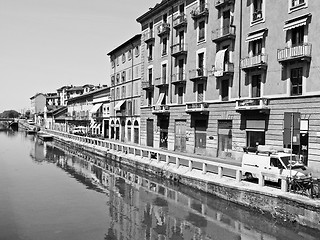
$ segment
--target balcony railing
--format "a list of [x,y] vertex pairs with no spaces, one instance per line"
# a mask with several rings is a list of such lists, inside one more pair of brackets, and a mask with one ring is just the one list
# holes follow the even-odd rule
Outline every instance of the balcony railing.
[[201,112],[204,113],[208,112],[208,103],[204,102],[197,102],[195,103],[187,103],[186,106],[186,112],[189,113],[197,113]]
[[167,78],[165,77],[157,77],[159,78],[155,78],[155,86],[159,88],[162,87],[168,86]]
[[214,69],[214,76],[219,77],[221,77],[227,74],[233,74],[234,72],[234,64],[229,62],[225,62],[224,64],[224,68],[220,70],[215,68]]
[[150,41],[154,41],[154,31],[150,29],[144,34],[144,40],[146,43]]
[[243,70],[247,70],[253,68],[265,68],[267,65],[267,55],[261,54],[258,55],[249,57],[248,57],[241,59],[241,67]]
[[103,117],[103,113],[101,112],[99,113],[94,113],[92,114],[92,118],[102,118]]
[[208,72],[207,69],[203,68],[197,68],[199,69],[194,69],[189,71],[189,77],[191,81],[204,80],[206,80],[208,76]]
[[116,111],[116,116],[119,117],[126,117],[127,115],[127,111],[125,110],[119,110],[121,111]]
[[160,105],[158,106],[153,106],[152,109],[152,113],[155,114],[168,114],[169,112],[170,107],[167,105]]
[[206,16],[209,14],[209,8],[207,3],[203,4],[201,4],[197,7],[191,11],[191,17],[195,20],[201,17]]
[[150,90],[154,88],[154,84],[153,86],[152,82],[146,81],[142,81],[142,89],[145,90]]
[[172,48],[172,56],[175,57],[176,57],[187,54],[187,44],[178,43],[178,44],[173,45]]
[[186,82],[186,74],[184,73],[175,73],[177,74],[173,74],[172,77],[172,84],[185,84]]
[[228,26],[214,30],[213,32],[212,30],[212,41],[215,42],[219,42],[228,39],[234,39],[236,35],[235,32],[235,26],[229,25],[231,26]]
[[268,103],[269,105],[269,101],[267,98],[263,98],[259,97],[260,98],[252,98],[242,99],[236,100],[236,110],[258,110],[269,109]]
[[235,0],[215,0],[215,7],[218,8],[222,7],[229,4],[234,4]]
[[166,23],[163,23],[159,25],[157,29],[158,29],[158,36],[161,36],[170,32],[170,24]]
[[294,60],[299,60],[297,59],[308,61],[310,61],[311,58],[312,46],[311,44],[302,44],[304,45],[300,45],[292,47],[287,47],[283,49],[278,49],[277,52],[277,58],[279,62]]
[[187,18],[185,14],[183,13],[180,14],[176,17],[174,18],[173,23],[173,28],[175,28],[176,29],[187,25]]

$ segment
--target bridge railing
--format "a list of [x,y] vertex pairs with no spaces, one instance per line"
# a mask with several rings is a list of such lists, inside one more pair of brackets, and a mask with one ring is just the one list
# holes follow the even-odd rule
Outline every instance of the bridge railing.
[[[200,170],[204,176],[207,172],[214,173],[220,179],[224,177],[234,179],[238,183],[242,181],[242,168],[238,166],[206,160],[199,158],[181,155],[176,153],[164,151],[160,149],[155,149],[143,146],[128,144],[121,142],[110,140],[81,136],[53,130],[46,129],[47,132],[57,136],[65,138],[67,140],[72,140],[82,144],[90,144],[93,148],[97,147],[101,147],[101,150],[105,149],[112,154],[116,155],[123,154],[123,155],[128,154],[134,157],[146,158],[150,161],[164,162],[168,164],[173,164],[177,169],[181,166],[186,166],[190,172],[194,169]],[[287,179],[275,174],[270,175],[270,173],[261,172],[258,181],[259,186],[265,187],[265,178],[272,177],[281,179],[281,189],[284,193],[288,191]],[[230,171],[235,173],[235,177],[230,175]]]

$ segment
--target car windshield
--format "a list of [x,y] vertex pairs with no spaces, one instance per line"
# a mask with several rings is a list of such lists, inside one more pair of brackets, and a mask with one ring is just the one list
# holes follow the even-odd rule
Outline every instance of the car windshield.
[[[291,169],[292,168],[300,168],[305,165],[303,165],[303,164],[297,155],[292,155],[292,160],[291,159],[291,156],[289,156],[281,157],[281,159],[287,168],[290,168],[290,166],[291,165]],[[291,162],[290,161],[292,161],[292,164],[289,163]]]

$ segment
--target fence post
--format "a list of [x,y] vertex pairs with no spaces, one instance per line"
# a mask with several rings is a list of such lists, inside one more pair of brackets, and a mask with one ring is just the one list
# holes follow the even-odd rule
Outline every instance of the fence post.
[[265,184],[265,180],[263,174],[261,174],[263,173],[259,174],[258,178],[258,182],[259,186],[264,186]]
[[193,161],[191,160],[189,160],[189,166],[188,170],[191,171],[192,171],[193,165]]
[[207,173],[207,164],[205,163],[203,163],[202,169],[202,173],[205,174]]
[[218,177],[221,178],[222,178],[223,174],[223,168],[220,166],[218,166]]
[[176,158],[176,168],[179,168],[180,164],[180,160],[177,156]]
[[240,170],[236,170],[236,181],[239,182],[241,181],[242,175],[242,171]]

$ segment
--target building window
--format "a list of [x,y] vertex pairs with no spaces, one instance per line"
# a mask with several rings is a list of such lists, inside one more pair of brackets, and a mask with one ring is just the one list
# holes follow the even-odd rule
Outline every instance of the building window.
[[118,87],[116,90],[116,99],[119,99],[120,97],[120,89]]
[[115,66],[115,61],[113,60],[111,60],[111,67],[114,68]]
[[205,84],[201,83],[197,85],[197,102],[203,102],[204,100],[204,85]]
[[127,81],[126,80],[126,71],[123,71],[121,75],[122,81],[123,82]]
[[148,70],[148,79],[150,86],[152,84],[153,80],[153,70],[154,69],[150,68]]
[[125,53],[123,53],[122,56],[122,63],[125,63],[126,59]]
[[204,20],[199,22],[198,31],[198,42],[206,41],[205,40],[205,22]]
[[122,86],[122,96],[120,97],[125,98],[126,96],[126,90],[125,86]]
[[117,66],[119,66],[119,57],[116,58]]
[[147,105],[150,106],[152,105],[152,99],[153,93],[150,91],[148,91],[147,96]]
[[307,2],[307,0],[289,0],[289,3],[290,9],[295,8],[293,9],[305,6]]
[[111,85],[112,87],[115,83],[115,76],[111,76]]
[[249,42],[251,43],[252,53],[253,56],[261,55],[262,53],[262,39],[258,39],[254,41]]
[[183,99],[184,89],[181,85],[179,88],[178,86],[178,104],[183,104]]
[[128,60],[131,60],[132,56],[132,52],[131,48],[128,52]]
[[300,26],[300,27],[293,28],[291,31],[291,36],[292,46],[295,46],[302,45],[304,41],[304,26]]
[[262,7],[262,1],[264,0],[253,0],[253,21],[255,21],[259,20],[263,18]]
[[167,81],[166,82],[167,78],[167,64],[163,64],[162,67],[162,79],[161,79],[163,84],[165,84]]
[[116,76],[116,84],[119,84],[120,80],[120,76],[119,72]]
[[257,97],[261,97],[261,74],[257,75],[253,75],[252,78],[252,84],[251,82],[252,88],[252,96],[253,98]]
[[291,74],[290,78],[291,82],[291,96],[302,95],[302,76],[303,68],[293,68],[295,69],[291,69]]
[[150,44],[148,46],[148,61],[154,60],[153,59],[153,46],[154,45]]
[[247,131],[247,147],[257,147],[259,145],[265,145],[265,131]]
[[225,80],[221,80],[221,91],[220,89],[221,93],[221,100],[224,101],[228,101],[229,99],[229,80],[227,79]]
[[135,55],[137,58],[140,54],[140,50],[139,46],[136,46],[135,49]]
[[167,55],[168,40],[167,37],[164,37],[162,40],[162,56]]
[[197,76],[204,76],[204,53],[202,52],[198,54],[198,65],[197,72]]

